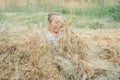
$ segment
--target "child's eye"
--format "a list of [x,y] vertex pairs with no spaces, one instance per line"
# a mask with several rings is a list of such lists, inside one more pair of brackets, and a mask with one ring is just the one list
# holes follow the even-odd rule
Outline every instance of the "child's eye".
[[56,23],[55,21],[56,24],[61,23],[57,21]]

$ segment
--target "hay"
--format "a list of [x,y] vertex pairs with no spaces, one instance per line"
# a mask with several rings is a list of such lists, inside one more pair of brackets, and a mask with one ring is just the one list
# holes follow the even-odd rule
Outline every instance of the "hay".
[[[109,48],[105,49],[100,48],[102,47],[93,46],[94,50],[93,51],[89,45],[91,44],[86,44],[86,41],[84,41],[77,35],[75,34],[80,34],[75,32],[69,27],[65,27],[65,28],[59,40],[58,41],[59,46],[55,47],[48,42],[44,36],[45,36],[45,32],[43,30],[39,29],[39,34],[36,32],[38,32],[38,28],[26,29],[20,29],[16,31],[9,30],[2,32],[0,32],[1,37],[0,38],[0,79],[3,80],[84,80],[88,79],[97,80],[103,77],[102,79],[106,80],[110,80],[110,78],[116,80],[118,79],[119,75],[118,76],[119,71],[119,67],[118,62],[120,58],[116,56],[119,54],[113,49]],[[113,75],[111,78],[109,75],[111,72]],[[95,52],[95,49],[97,49],[97,52]],[[114,68],[116,67],[117,69]],[[105,77],[106,74],[107,76]]]

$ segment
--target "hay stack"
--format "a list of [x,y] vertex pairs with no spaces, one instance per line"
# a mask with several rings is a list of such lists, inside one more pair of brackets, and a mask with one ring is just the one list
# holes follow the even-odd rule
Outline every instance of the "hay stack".
[[[59,40],[58,41],[59,46],[55,47],[48,42],[45,37],[45,33],[44,31],[40,29],[39,32],[40,32],[38,35],[38,29],[34,28],[30,29],[27,29],[12,31],[12,29],[8,31],[0,32],[1,37],[0,38],[0,79],[3,80],[83,80],[90,79],[95,80],[99,78],[96,76],[100,76],[104,74],[104,73],[108,75],[109,79],[111,77],[107,74],[113,72],[111,73],[115,74],[115,78],[111,78],[117,80],[118,76],[117,73],[113,73],[116,71],[119,71],[114,69],[113,62],[116,61],[116,57],[117,55],[115,51],[111,49],[107,49],[107,53],[105,48],[103,52],[107,54],[110,50],[110,56],[115,55],[112,57],[108,58],[108,62],[102,58],[106,58],[102,54],[100,47],[98,53],[93,53],[86,42],[81,40],[79,36],[77,36],[75,32],[69,27],[65,27]],[[113,69],[111,71],[107,69],[108,67]],[[98,47],[94,46],[95,50]],[[106,62],[101,62],[99,61],[104,61]],[[98,58],[98,54],[99,52],[99,56]]]

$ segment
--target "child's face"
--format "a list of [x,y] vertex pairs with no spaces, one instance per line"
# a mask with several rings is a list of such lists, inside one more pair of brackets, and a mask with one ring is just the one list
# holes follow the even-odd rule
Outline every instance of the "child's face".
[[48,22],[48,24],[50,31],[54,33],[58,33],[60,30],[62,22],[62,16],[57,15],[53,15],[51,18],[51,22]]

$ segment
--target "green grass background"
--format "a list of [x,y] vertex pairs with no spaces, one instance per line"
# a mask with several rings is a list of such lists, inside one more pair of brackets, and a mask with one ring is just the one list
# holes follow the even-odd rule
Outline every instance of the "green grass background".
[[1,25],[4,24],[4,26],[11,25],[24,25],[33,26],[31,25],[40,23],[42,27],[46,27],[47,25],[47,17],[48,13],[54,12],[58,12],[62,14],[66,19],[67,20],[68,20],[72,19],[71,16],[74,17],[73,20],[74,20],[72,26],[76,28],[81,28],[98,29],[120,29],[120,13],[120,9],[119,2],[117,2],[113,4],[106,4],[101,1],[99,4],[92,4],[88,7],[74,7],[70,8],[61,6],[61,3],[59,3],[55,5],[52,3],[45,1],[43,1],[41,0],[40,4],[39,4],[35,6],[28,6],[20,7],[16,5],[7,7],[3,9],[0,9],[0,23]]

